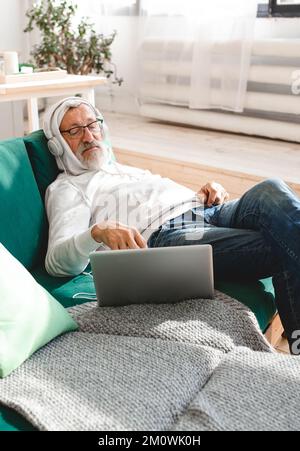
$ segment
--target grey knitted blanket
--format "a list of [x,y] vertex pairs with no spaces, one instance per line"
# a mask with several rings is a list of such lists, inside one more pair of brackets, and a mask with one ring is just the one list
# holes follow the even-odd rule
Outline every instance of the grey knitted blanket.
[[254,315],[242,305],[225,295],[217,292],[214,300],[191,300],[172,305],[134,305],[123,307],[97,309],[95,302],[68,309],[80,325],[79,331],[69,333],[55,339],[38,351],[7,378],[0,380],[0,402],[18,411],[40,430],[157,431],[300,429],[298,410],[300,403],[299,385],[300,377],[300,359],[274,354],[260,331]]

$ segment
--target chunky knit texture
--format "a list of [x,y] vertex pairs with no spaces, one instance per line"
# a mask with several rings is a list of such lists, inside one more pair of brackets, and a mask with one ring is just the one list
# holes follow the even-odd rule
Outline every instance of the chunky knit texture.
[[224,294],[216,291],[214,300],[202,299],[185,301],[174,304],[154,304],[132,305],[114,308],[108,307],[97,308],[92,302],[68,309],[78,323],[81,331],[114,335],[142,337],[188,343],[207,346],[226,352],[237,346],[247,346],[254,350],[270,351],[271,348],[261,333],[254,314],[244,305]]
[[0,402],[15,409],[41,430],[82,430],[115,431],[233,430],[300,429],[298,410],[300,396],[298,388],[300,380],[300,359],[275,354],[265,340],[259,329],[254,315],[238,302],[216,291],[215,300],[191,300],[171,305],[136,305],[114,308],[98,308],[94,302],[68,309],[79,323],[80,329],[57,338],[37,352],[19,368],[6,378],[0,381]]

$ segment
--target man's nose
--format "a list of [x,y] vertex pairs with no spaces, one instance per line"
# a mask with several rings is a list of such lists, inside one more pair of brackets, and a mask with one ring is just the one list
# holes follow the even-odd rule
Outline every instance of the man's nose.
[[82,136],[83,142],[88,142],[88,143],[94,140],[94,137],[92,133],[88,128],[89,127],[85,127],[83,130],[83,138]]

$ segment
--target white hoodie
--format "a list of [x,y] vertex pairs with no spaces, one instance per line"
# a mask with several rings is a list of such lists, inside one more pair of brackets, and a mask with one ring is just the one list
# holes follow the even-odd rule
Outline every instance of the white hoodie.
[[60,166],[65,168],[65,173],[61,173],[53,183],[48,187],[45,198],[46,208],[49,224],[49,234],[48,249],[45,263],[47,272],[54,276],[77,275],[85,269],[89,262],[89,254],[97,249],[107,247],[95,241],[91,235],[91,230],[94,224],[109,220],[117,221],[123,224],[136,227],[146,240],[161,225],[168,220],[188,211],[190,208],[202,205],[197,197],[195,192],[166,178],[153,174],[149,171],[122,165],[109,158],[99,171],[95,171],[84,169],[75,172],[74,167],[69,167],[73,159],[74,155],[61,136],[55,136],[64,142],[64,153],[62,157],[57,159]]

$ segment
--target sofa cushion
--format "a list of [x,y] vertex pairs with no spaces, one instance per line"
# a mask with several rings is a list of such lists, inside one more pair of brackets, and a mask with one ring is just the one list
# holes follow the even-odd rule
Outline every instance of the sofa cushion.
[[0,416],[0,431],[32,431],[36,430],[32,424],[28,422],[25,418],[12,409],[1,405]]
[[29,269],[38,264],[43,258],[41,254],[41,249],[45,241],[46,221],[45,211],[41,197],[37,187],[30,162],[22,139],[14,139],[0,142],[0,203],[1,207],[0,240],[3,244],[25,267]]
[[255,280],[248,280],[242,281],[233,280],[219,281],[216,287],[218,290],[238,300],[251,309],[254,313],[262,330],[264,333],[276,313],[276,309],[274,293],[274,288],[272,282],[272,278],[265,278],[267,279]]
[[[44,267],[40,266],[32,271],[32,275],[34,276],[38,283],[42,285],[50,293],[66,308],[75,305],[81,304],[90,300],[92,300],[89,295],[95,295],[95,288],[93,280],[88,274],[81,274],[75,277],[54,277],[49,275],[46,271]],[[89,271],[88,267],[85,272]],[[78,295],[74,298],[72,297]]]
[[44,134],[43,130],[38,130],[25,137],[24,141],[37,183],[42,199],[44,199],[45,193],[48,186],[50,184],[55,180],[59,172],[54,156],[49,152],[47,144],[47,140]]
[[36,351],[60,334],[76,329],[77,325],[66,310],[40,285],[36,282],[32,276],[11,253],[0,243],[0,266],[2,270],[0,274],[0,378],[6,377],[17,368]]

